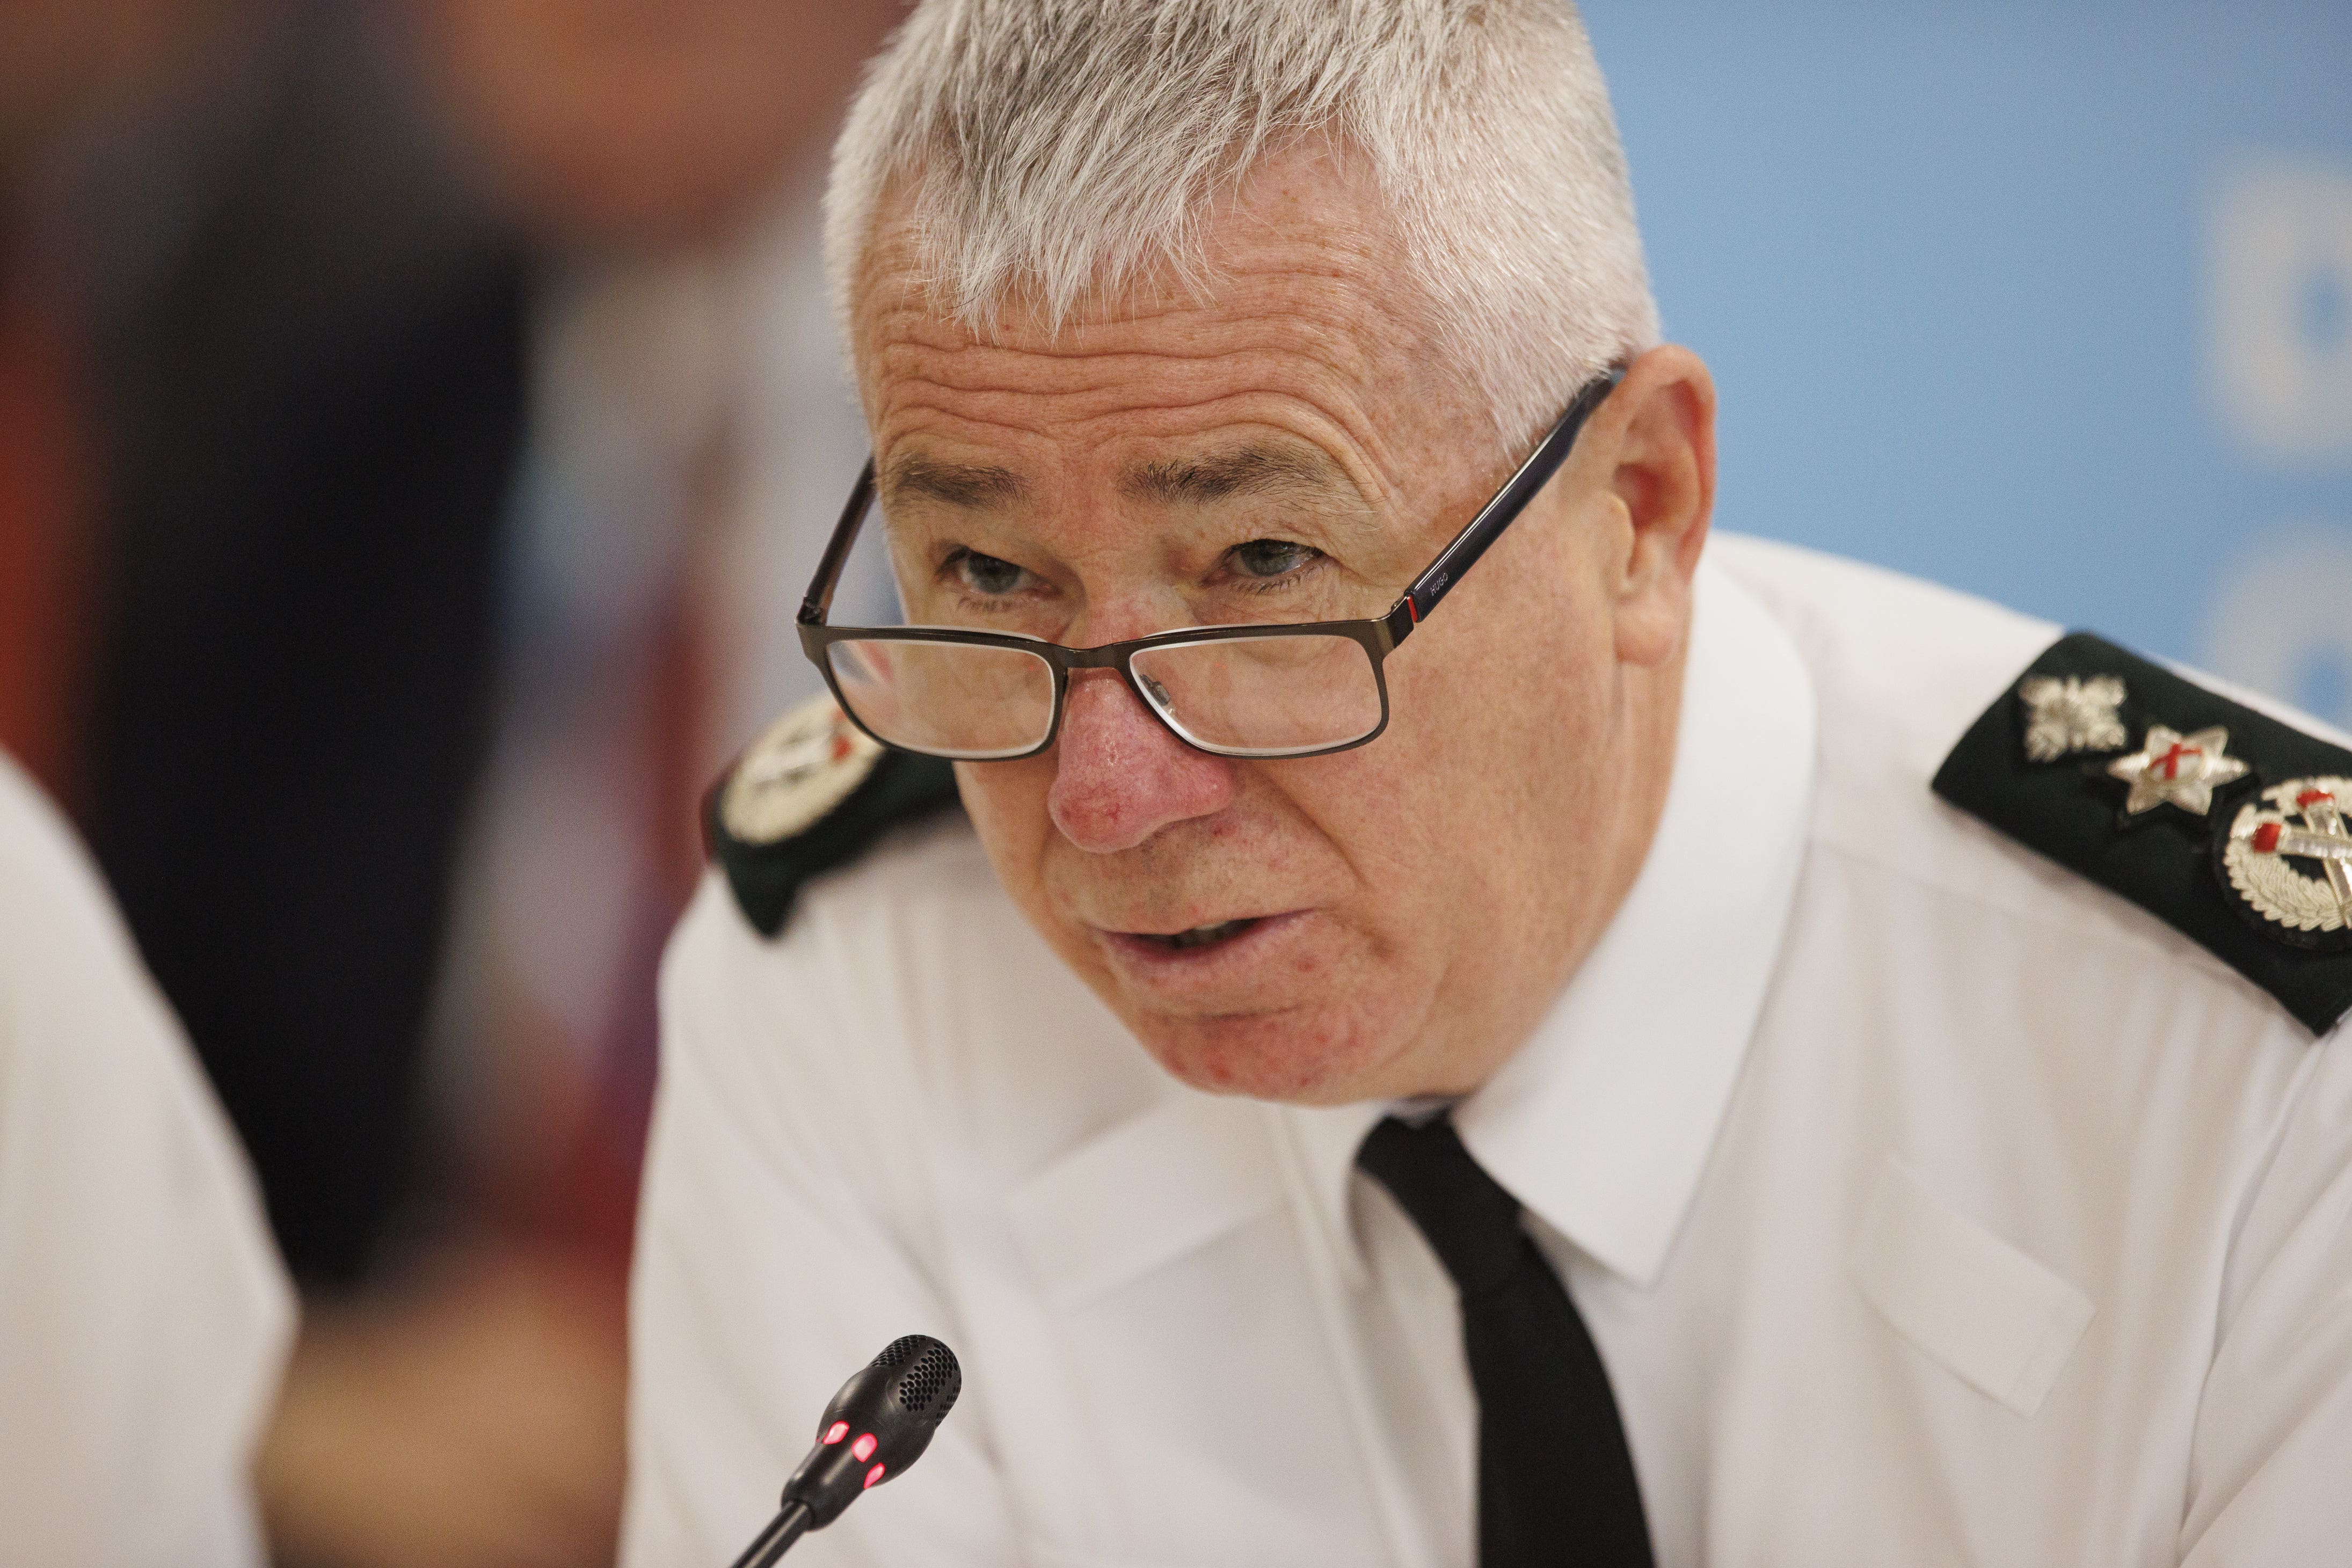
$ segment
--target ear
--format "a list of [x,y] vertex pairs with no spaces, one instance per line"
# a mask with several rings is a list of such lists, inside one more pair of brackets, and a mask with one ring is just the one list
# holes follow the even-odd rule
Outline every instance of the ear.
[[1613,582],[1615,649],[1622,663],[1649,666],[1665,664],[1682,648],[1690,612],[1691,584],[1711,517],[1717,475],[1715,435],[1716,394],[1710,373],[1697,355],[1684,348],[1664,345],[1637,358],[1593,421],[1602,437],[1594,455],[1610,462],[1605,491],[1622,514]]

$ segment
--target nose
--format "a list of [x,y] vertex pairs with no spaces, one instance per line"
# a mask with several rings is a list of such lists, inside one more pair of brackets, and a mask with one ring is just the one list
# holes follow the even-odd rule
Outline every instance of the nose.
[[1078,849],[1104,854],[1135,847],[1172,823],[1213,814],[1232,800],[1236,784],[1232,762],[1185,745],[1148,711],[1115,670],[1088,670],[1075,673],[1066,695],[1055,747],[1056,771],[1048,797],[1049,814],[1056,828]]

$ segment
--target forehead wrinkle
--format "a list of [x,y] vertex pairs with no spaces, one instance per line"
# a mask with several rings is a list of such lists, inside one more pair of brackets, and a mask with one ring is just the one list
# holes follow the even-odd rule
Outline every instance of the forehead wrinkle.
[[[942,415],[950,427],[1049,437],[1054,426],[1091,444],[1090,428],[1132,417],[1179,422],[1217,403],[1297,404],[1308,419],[1244,414],[1247,423],[1277,425],[1329,459],[1364,502],[1378,509],[1411,492],[1405,453],[1416,441],[1404,383],[1417,381],[1416,341],[1396,307],[1342,272],[1286,280],[1308,288],[1241,299],[1129,301],[1129,313],[1114,319],[1066,324],[1052,334],[1011,329],[982,335],[924,307],[917,289],[869,300],[861,344],[869,417],[883,448]],[[1245,284],[1252,274],[1227,275]]]
[[877,383],[912,379],[949,392],[1061,398],[1128,387],[1158,375],[1198,380],[1222,367],[1263,365],[1268,368],[1296,367],[1292,374],[1267,376],[1259,384],[1275,391],[1282,382],[1320,379],[1360,387],[1380,376],[1373,352],[1346,335],[1309,326],[1283,335],[1287,321],[1312,319],[1267,315],[1254,319],[1249,338],[1229,328],[1222,340],[1189,344],[1172,340],[1146,346],[1038,349],[974,344],[940,345],[902,339],[877,342],[869,351]]
[[1079,369],[1084,385],[1118,381],[1150,365],[1204,366],[1240,357],[1295,358],[1362,387],[1389,381],[1417,354],[1426,333],[1372,278],[1350,276],[1347,268],[1268,267],[1231,271],[1218,298],[1128,298],[1121,312],[1096,320],[1063,322],[1049,331],[1015,319],[982,330],[941,316],[911,281],[891,298],[871,301],[857,334],[860,359],[883,380],[919,361],[929,378],[951,386],[1018,384],[1037,377],[1060,379]]

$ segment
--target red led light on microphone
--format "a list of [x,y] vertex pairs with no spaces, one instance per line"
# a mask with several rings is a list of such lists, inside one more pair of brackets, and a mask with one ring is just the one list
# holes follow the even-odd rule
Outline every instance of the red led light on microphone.
[[853,1374],[814,1422],[816,1439],[784,1483],[777,1513],[738,1562],[738,1568],[772,1568],[779,1557],[805,1533],[830,1526],[863,1492],[893,1479],[922,1454],[961,1391],[961,1370],[951,1349],[930,1336],[912,1333],[891,1343],[874,1361]]

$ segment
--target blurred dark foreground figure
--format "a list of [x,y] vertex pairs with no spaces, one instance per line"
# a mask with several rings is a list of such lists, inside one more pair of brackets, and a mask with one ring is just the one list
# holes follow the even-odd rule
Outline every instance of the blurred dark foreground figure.
[[[898,10],[713,1],[679,7],[446,0],[385,13],[226,0],[123,0],[85,15],[43,2],[11,13],[0,193],[0,730],[72,804],[253,1155],[281,1248],[307,1292],[304,1331],[260,1464],[272,1547],[285,1563],[483,1564],[610,1561],[621,1473],[621,1302],[651,1050],[653,958],[692,880],[691,795],[772,692],[718,690],[690,643],[730,622],[692,517],[773,498],[727,476],[745,462],[706,434],[773,407],[688,353],[650,396],[608,410],[590,444],[622,456],[581,471],[575,382],[629,383],[673,337],[763,340],[724,324],[795,281],[759,272],[779,208],[807,209],[793,179],[827,139],[851,75]],[[609,763],[625,829],[564,841],[574,898],[515,843],[519,823],[572,821],[546,793],[584,750]],[[588,1009],[540,1005],[516,931],[603,977]],[[577,942],[572,904],[597,911],[611,942]],[[697,281],[731,267],[754,282],[716,300]]]

